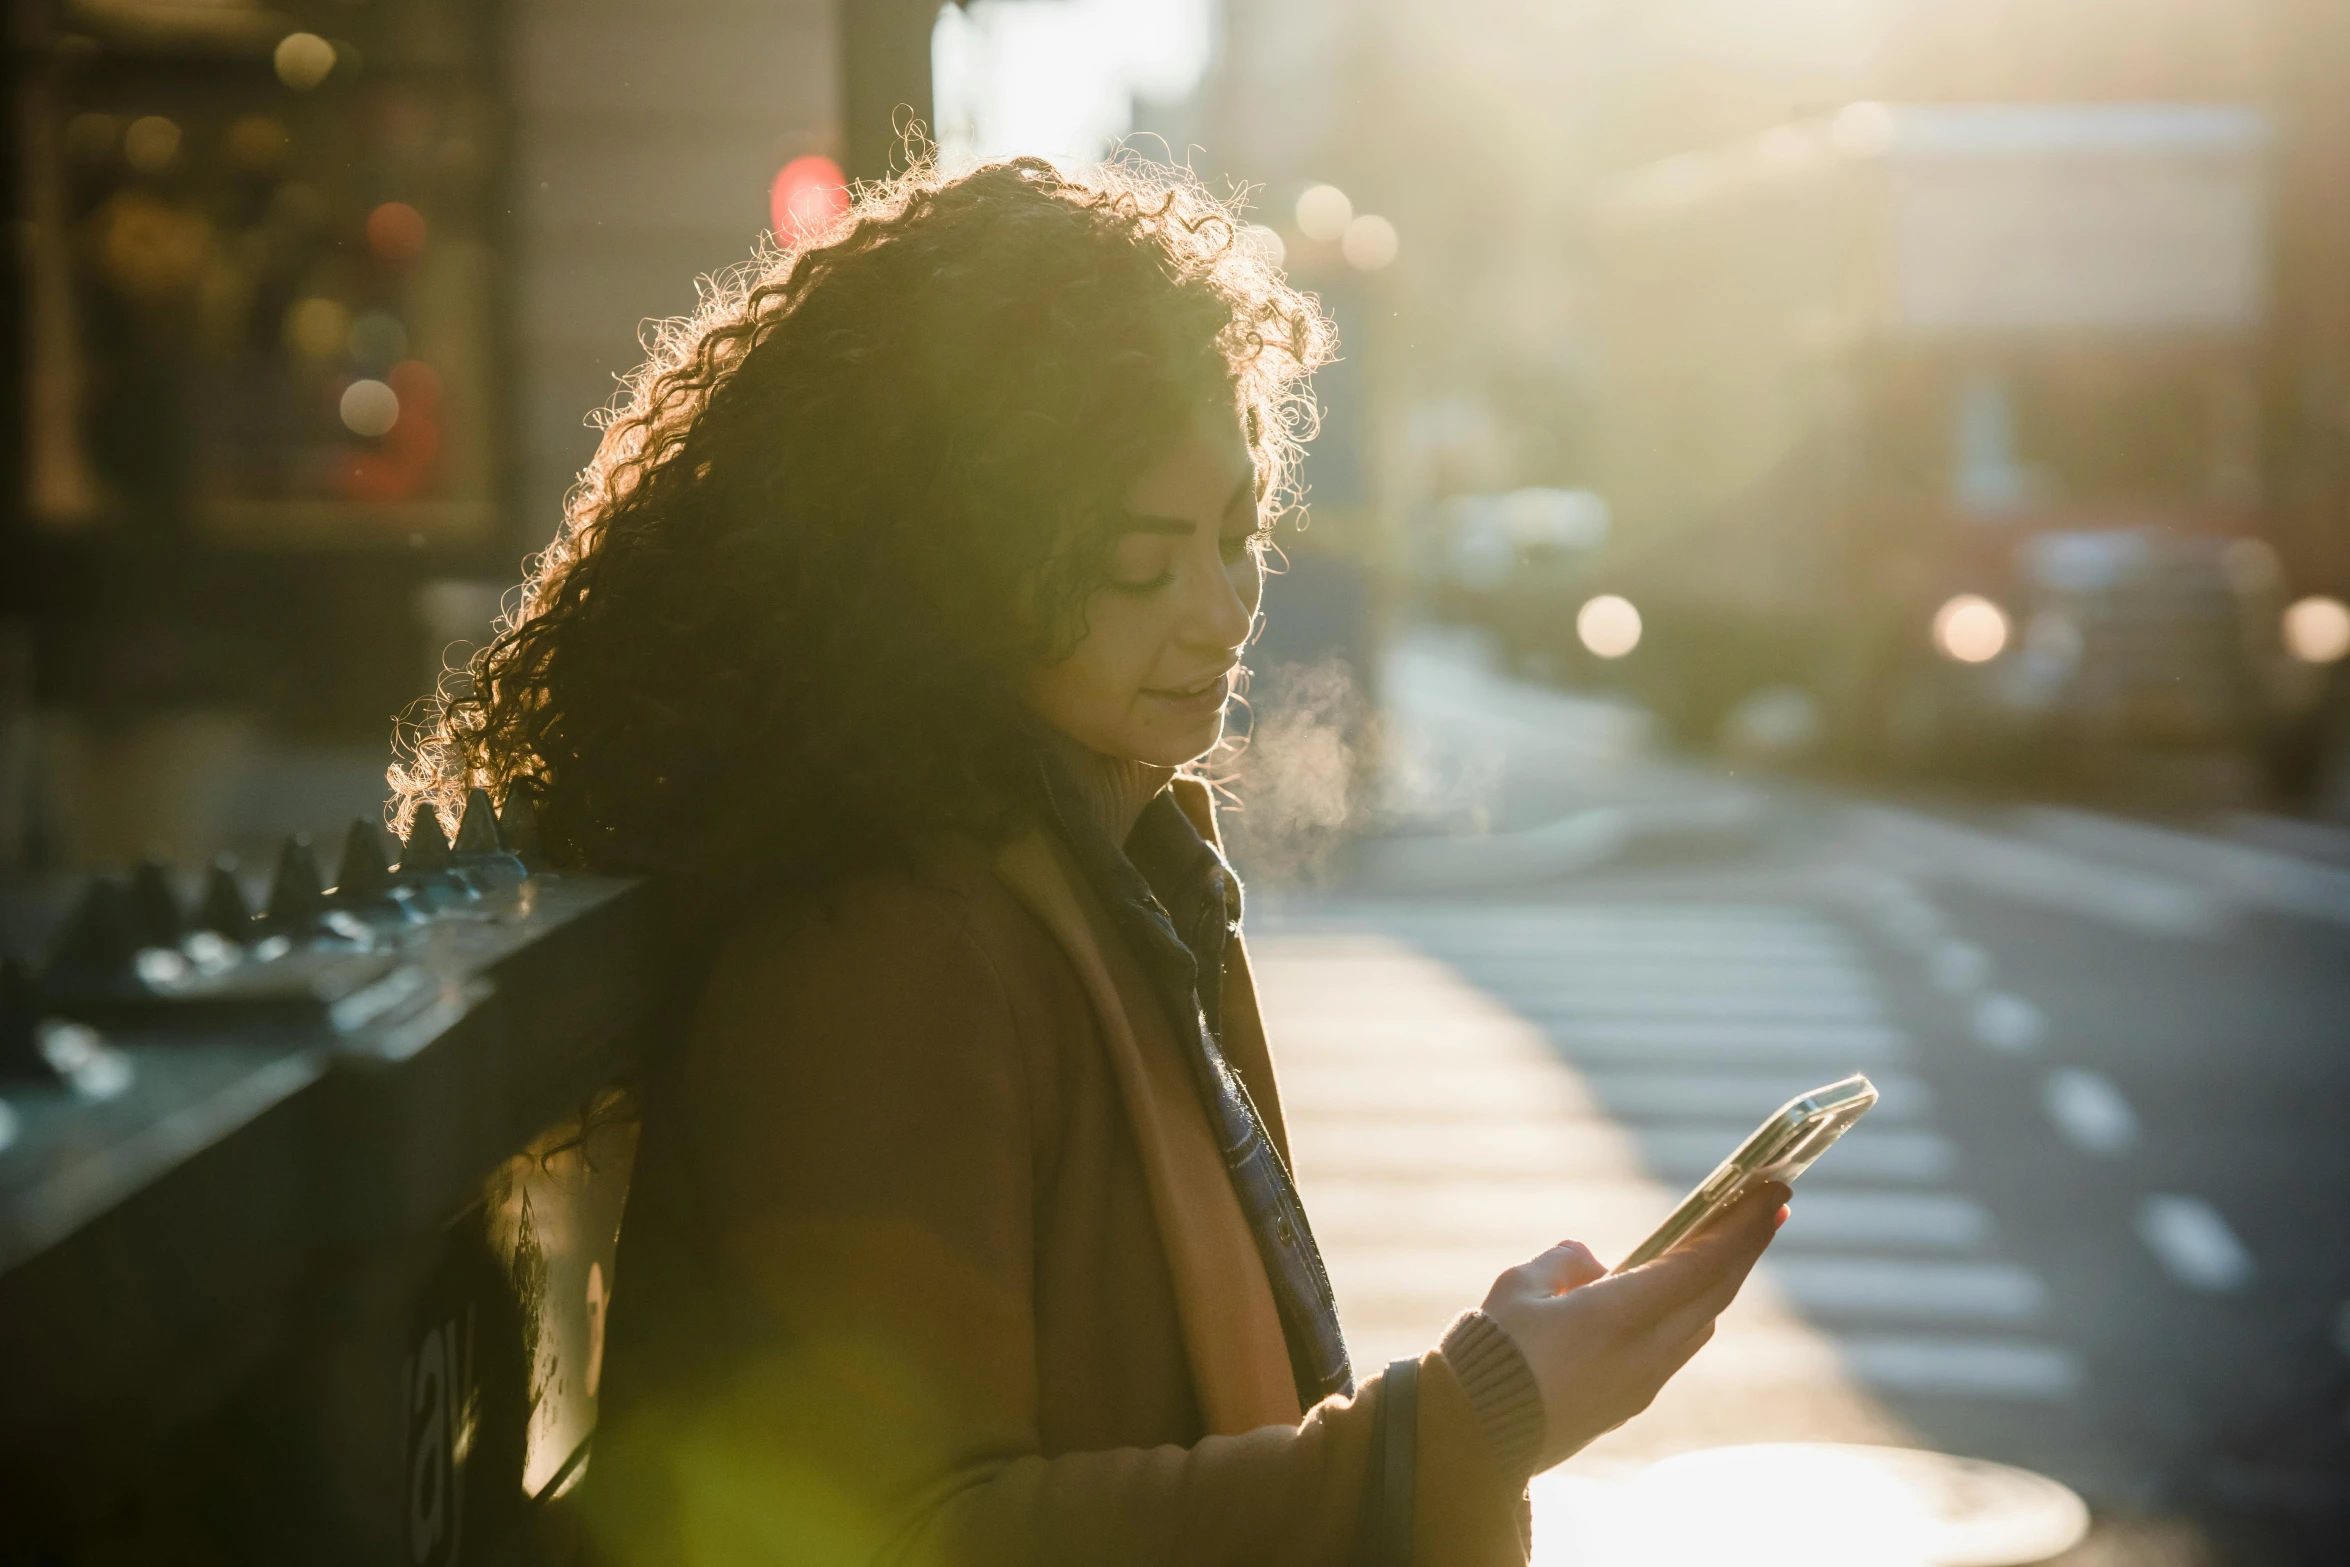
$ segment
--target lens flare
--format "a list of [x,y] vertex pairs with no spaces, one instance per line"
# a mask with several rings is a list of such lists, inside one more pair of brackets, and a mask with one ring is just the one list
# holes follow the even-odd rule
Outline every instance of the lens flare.
[[1603,659],[1617,659],[1629,654],[1639,644],[1643,629],[1640,613],[1632,603],[1619,595],[1603,594],[1586,602],[1577,613],[1576,628],[1578,638],[1589,651]]
[[306,32],[293,32],[280,41],[273,54],[273,67],[282,84],[297,91],[309,91],[323,82],[333,69],[337,59],[333,45],[318,35]]
[[771,227],[777,238],[787,245],[796,245],[823,232],[850,207],[846,176],[838,164],[829,157],[812,154],[791,159],[778,171],[770,187]]
[[1342,238],[1355,216],[1352,201],[1342,190],[1330,184],[1317,184],[1303,191],[1296,201],[1295,214],[1298,229],[1306,238],[1323,243],[1337,242]]
[[1365,214],[1356,217],[1346,226],[1340,241],[1341,253],[1348,263],[1359,270],[1370,271],[1382,269],[1394,260],[1399,250],[1399,236],[1393,224],[1382,216]]
[[2287,650],[2299,661],[2314,664],[2333,663],[2350,654],[2350,607],[2338,599],[2320,594],[2299,599],[2285,610],[2282,620],[2282,635]]
[[343,392],[338,406],[342,422],[354,434],[370,440],[387,434],[398,421],[400,410],[398,395],[383,381],[363,378],[353,381]]
[[1286,248],[1277,231],[1262,224],[1251,224],[1242,229],[1238,237],[1239,245],[1253,253],[1269,267],[1278,270],[1286,263]]
[[133,120],[124,135],[123,149],[126,162],[137,172],[152,176],[164,174],[178,161],[183,141],[183,132],[177,123],[162,115],[150,115]]
[[373,208],[366,221],[366,232],[370,250],[387,261],[405,262],[413,259],[423,251],[427,238],[426,220],[416,208],[404,202],[388,201]]
[[1961,663],[1977,664],[1993,660],[2004,650],[2011,636],[2008,615],[1993,602],[1977,594],[1959,594],[1946,601],[1935,614],[1932,625],[1933,644],[1946,656]]
[[330,360],[346,348],[352,317],[347,306],[335,299],[315,296],[295,300],[288,308],[284,320],[283,339],[287,347],[303,358],[315,361]]

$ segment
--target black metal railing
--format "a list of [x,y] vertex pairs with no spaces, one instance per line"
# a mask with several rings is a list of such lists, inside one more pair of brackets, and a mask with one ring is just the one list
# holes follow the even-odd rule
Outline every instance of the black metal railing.
[[365,823],[348,835],[331,889],[304,842],[288,842],[258,913],[224,867],[209,871],[190,899],[158,865],[88,886],[43,961],[0,972],[0,1386],[0,1558],[75,1561],[146,1548],[154,1559],[439,1564],[561,1555],[561,1496],[583,1471],[635,1123],[625,1086],[667,995],[668,969],[647,883],[545,872],[526,795],[511,797],[502,821],[477,790],[451,843],[427,812],[392,867]]

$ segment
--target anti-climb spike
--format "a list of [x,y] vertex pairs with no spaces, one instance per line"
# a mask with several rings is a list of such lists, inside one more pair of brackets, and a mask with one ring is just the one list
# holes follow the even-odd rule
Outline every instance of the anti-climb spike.
[[496,854],[501,852],[494,807],[486,790],[478,787],[470,791],[453,847],[453,852],[458,855]]
[[298,834],[288,838],[282,847],[265,911],[264,922],[277,931],[290,933],[306,926],[322,907],[321,879],[308,835]]
[[391,875],[382,850],[378,827],[363,818],[353,820],[346,832],[337,868],[336,895],[344,902],[366,901],[377,897],[390,887]]
[[183,933],[184,915],[165,869],[158,861],[151,857],[140,861],[133,871],[128,894],[133,929],[140,947],[166,947],[174,945]]
[[234,873],[233,861],[224,854],[210,867],[194,921],[195,928],[212,932],[233,940],[243,941],[252,937],[252,917]]
[[398,870],[403,876],[446,870],[450,863],[449,845],[442,833],[437,815],[429,806],[418,808],[409,836],[404,845]]
[[535,790],[528,780],[519,780],[509,788],[499,819],[499,836],[504,849],[523,861],[526,866],[536,868],[544,859],[544,842],[535,803]]

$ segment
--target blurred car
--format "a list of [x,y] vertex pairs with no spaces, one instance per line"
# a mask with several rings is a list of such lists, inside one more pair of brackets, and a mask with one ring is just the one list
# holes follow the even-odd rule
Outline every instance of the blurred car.
[[1855,104],[1833,116],[1630,172],[1603,191],[1592,212],[1593,315],[1604,373],[1595,406],[1608,537],[1548,580],[1522,562],[1488,597],[1540,604],[1495,612],[1520,644],[1543,646],[1570,678],[1628,688],[1693,745],[1736,738],[1760,707],[1782,747],[1820,747],[1866,765],[2002,768],[2097,748],[2237,749],[2273,761],[2309,747],[2325,665],[2344,656],[2325,636],[2294,636],[2290,616],[2327,621],[2334,600],[2293,593],[2262,529],[2258,379],[2269,263],[2262,193],[2271,130],[2261,111],[2224,105]]
[[1550,630],[1556,601],[1574,583],[1585,560],[1607,540],[1610,519],[1605,500],[1588,490],[1531,487],[1500,494],[1468,494],[1449,497],[1438,508],[1433,554],[1424,574],[1434,584],[1435,611],[1446,618],[1483,627],[1495,636],[1506,661],[1545,670],[1558,650]]
[[1883,686],[1868,705],[1880,756],[1900,766],[1946,770],[1976,760],[2041,767],[2095,751],[2229,751],[2264,757],[2314,719],[2323,684],[2316,665],[2291,657],[2283,636],[2276,555],[2259,540],[2212,538],[2154,527],[2048,531],[2021,540],[1999,586],[1913,607],[1911,633],[1878,665]]

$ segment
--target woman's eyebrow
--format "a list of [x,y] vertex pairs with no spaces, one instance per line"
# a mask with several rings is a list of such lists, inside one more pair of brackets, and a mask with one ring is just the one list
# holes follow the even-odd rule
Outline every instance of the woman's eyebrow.
[[[1175,536],[1189,536],[1197,531],[1196,522],[1173,515],[1131,512],[1121,509],[1113,514],[1111,532],[1120,534],[1136,532]],[[1238,481],[1220,516],[1228,517],[1245,505],[1253,509],[1255,484],[1253,473]]]
[[1196,532],[1196,524],[1190,520],[1168,515],[1121,512],[1115,515],[1112,531],[1117,534],[1136,533],[1177,536],[1189,536]]

